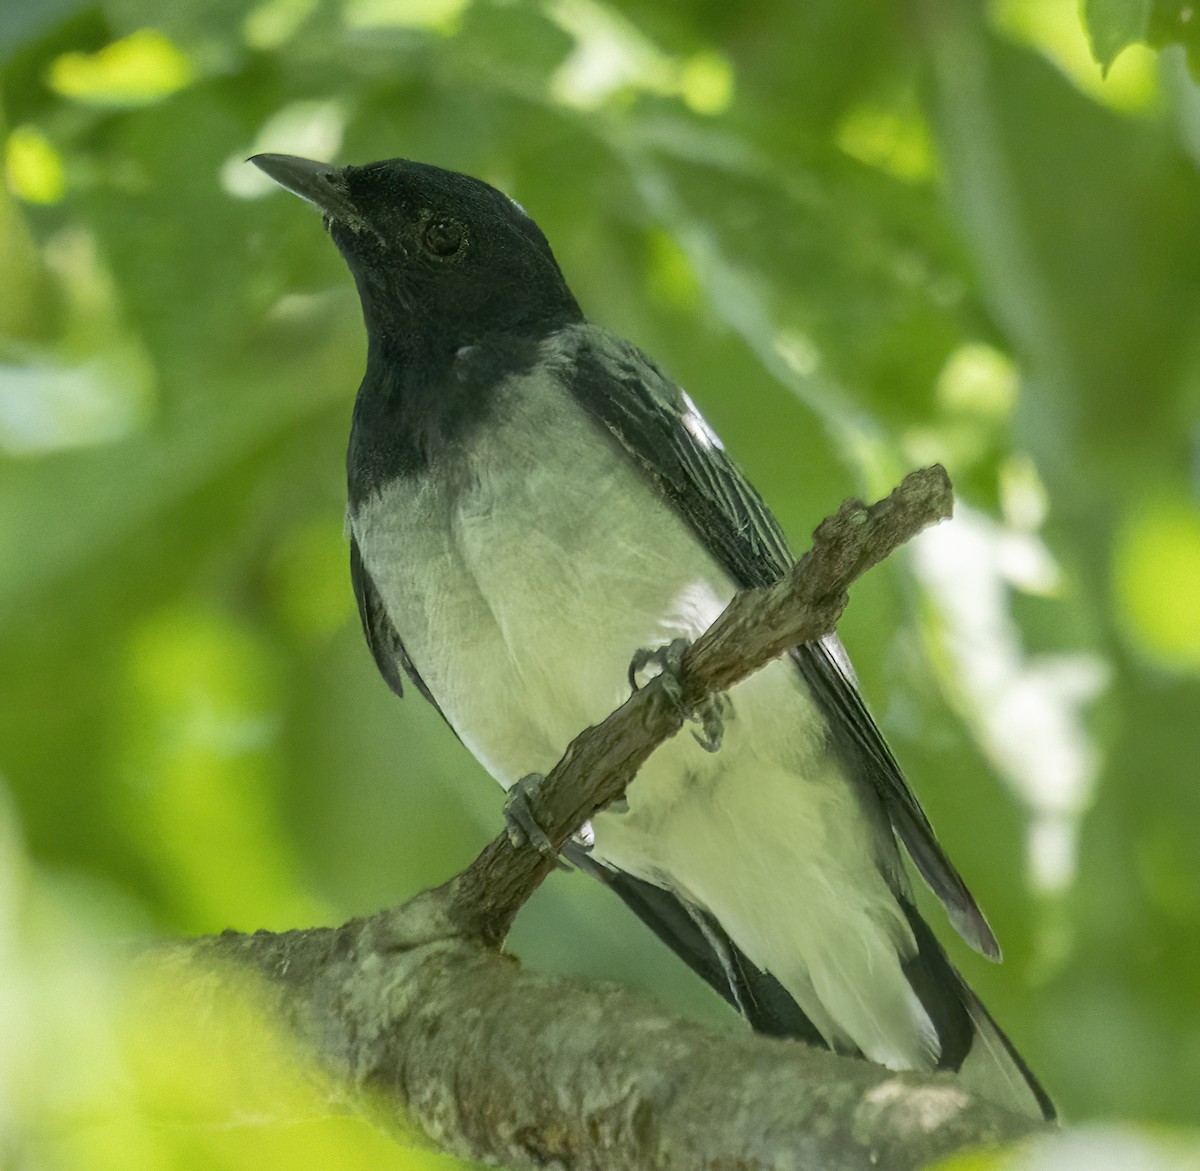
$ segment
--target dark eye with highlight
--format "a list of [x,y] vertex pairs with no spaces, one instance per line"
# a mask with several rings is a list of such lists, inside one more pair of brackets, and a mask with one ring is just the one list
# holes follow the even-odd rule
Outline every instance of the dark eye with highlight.
[[435,219],[428,224],[424,231],[423,242],[428,251],[439,257],[448,257],[459,251],[465,240],[465,233],[461,225],[451,220]]

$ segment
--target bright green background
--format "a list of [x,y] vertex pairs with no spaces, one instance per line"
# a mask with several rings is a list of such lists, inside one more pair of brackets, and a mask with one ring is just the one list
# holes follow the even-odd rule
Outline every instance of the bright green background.
[[[399,900],[459,869],[500,825],[499,793],[421,700],[395,701],[377,677],[354,617],[342,530],[344,440],[364,347],[353,286],[313,213],[241,162],[258,149],[361,162],[399,154],[478,174],[513,194],[543,226],[586,312],[642,344],[688,387],[797,543],[847,493],[879,494],[912,466],[941,459],[960,492],[960,519],[857,586],[843,631],[877,716],[1006,949],[998,970],[953,944],[954,954],[1071,1119],[1196,1124],[1200,1064],[1200,95],[1180,48],[1119,47],[1170,25],[1172,4],[1089,2],[1098,67],[1072,0],[679,2],[568,0],[220,0],[211,4],[0,0],[5,189],[0,194],[0,1137],[3,1167],[449,1166],[393,1147],[357,1122],[294,1122],[316,1109],[284,1094],[277,1127],[160,1126],[164,1079],[127,1054],[132,993],[111,946],[129,935],[331,923]],[[555,876],[522,916],[512,946],[537,967],[634,982],[680,1010],[730,1024],[730,1015],[606,895],[577,876]],[[196,1039],[179,1043],[179,1069],[196,1061]]]

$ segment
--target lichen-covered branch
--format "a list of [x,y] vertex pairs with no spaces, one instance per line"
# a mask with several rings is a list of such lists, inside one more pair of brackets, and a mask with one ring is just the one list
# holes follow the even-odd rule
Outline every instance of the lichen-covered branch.
[[[497,950],[516,912],[554,863],[530,845],[516,845],[503,833],[462,875],[398,908],[335,928],[246,936],[233,933],[177,946],[174,958],[207,978],[191,982],[209,998],[227,975],[242,972],[254,983],[269,1015],[284,1022],[348,1100],[407,1135],[415,1127],[446,1151],[514,1168],[714,1170],[916,1168],[963,1146],[1009,1140],[1039,1127],[972,1096],[949,1075],[894,1074],[866,1062],[744,1032],[708,1030],[665,1014],[624,990],[586,986],[527,972]],[[622,791],[657,745],[681,729],[687,707],[730,687],[792,646],[832,632],[853,580],[922,528],[950,513],[950,486],[942,468],[913,473],[888,499],[870,507],[850,500],[815,532],[813,547],[786,578],[768,588],[742,592],[683,657],[681,706],[654,680],[602,723],[581,733],[541,787],[532,812],[555,847]]]
[[[509,957],[458,936],[441,897],[428,891],[405,906],[336,928],[282,934],[227,935],[185,946],[192,970],[229,973],[245,967],[262,977],[263,1006],[313,1052],[346,1101],[407,1140],[416,1129],[444,1151],[514,1169],[561,1168],[571,1171],[871,1171],[916,1169],[963,1147],[1009,1141],[1041,1127],[972,1096],[948,1074],[895,1074],[867,1062],[752,1034],[732,1022],[730,1031],[708,1029],[672,1016],[622,988],[578,983],[528,972]],[[210,981],[200,980],[210,1015],[220,1022]]]

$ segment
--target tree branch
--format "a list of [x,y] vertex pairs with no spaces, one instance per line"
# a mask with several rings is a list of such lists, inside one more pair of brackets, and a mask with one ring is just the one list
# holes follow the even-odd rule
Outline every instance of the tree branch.
[[[517,910],[554,864],[530,845],[516,845],[503,833],[461,875],[397,908],[332,929],[222,936],[179,945],[174,955],[189,968],[219,977],[191,982],[209,999],[231,971],[255,976],[270,1014],[286,1023],[350,1100],[386,1124],[409,1133],[415,1123],[443,1150],[516,1168],[755,1170],[785,1166],[823,1169],[914,1168],[965,1145],[1010,1140],[1040,1127],[969,1094],[951,1075],[894,1074],[863,1061],[747,1033],[714,1031],[671,1017],[620,988],[589,987],[524,971],[496,950]],[[913,473],[888,499],[870,507],[850,500],[815,532],[812,550],[778,584],[741,593],[682,659],[684,708],[728,688],[791,647],[832,632],[853,580],[926,525],[950,514],[950,486],[942,468]],[[622,791],[657,745],[682,727],[686,714],[655,679],[603,722],[578,736],[539,790],[533,813],[556,847]]]
[[[520,1171],[550,1167],[581,1171],[872,1171],[915,1169],[966,1146],[1007,1142],[1042,1128],[964,1091],[950,1074],[896,1074],[867,1062],[741,1030],[715,1030],[672,1016],[625,989],[548,977],[524,969],[511,958],[456,935],[437,892],[424,892],[405,906],[336,928],[249,936],[230,934],[184,946],[188,969],[218,973],[228,987],[230,971],[242,966],[265,977],[262,1007],[316,1054],[343,1102],[410,1142],[415,1128],[443,1151]],[[193,985],[205,999],[213,1045],[227,1014],[210,980]]]

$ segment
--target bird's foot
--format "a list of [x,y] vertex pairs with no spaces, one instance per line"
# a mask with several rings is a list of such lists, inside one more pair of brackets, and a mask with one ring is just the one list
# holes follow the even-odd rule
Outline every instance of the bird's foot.
[[533,812],[533,806],[545,776],[538,773],[531,773],[522,777],[509,788],[505,799],[504,812],[509,840],[515,847],[529,843],[544,856],[557,860],[557,854],[549,838],[538,822]]
[[695,707],[686,718],[700,726],[692,731],[693,738],[707,752],[716,753],[722,746],[726,722],[734,717],[734,708],[727,694],[721,692],[712,694]]
[[637,692],[648,680],[639,683],[639,678],[648,667],[657,666],[663,692],[678,706],[684,719],[700,727],[691,733],[703,749],[713,753],[719,750],[723,741],[725,721],[733,716],[733,705],[724,693],[711,695],[696,705],[686,705],[683,700],[682,672],[684,656],[691,644],[688,639],[678,638],[662,647],[638,649],[629,666],[629,682],[632,690]]
[[[641,648],[636,651],[629,665],[628,680],[632,691],[638,691],[652,678],[661,674],[663,691],[677,704],[682,706],[682,683],[681,679],[683,660],[690,643],[687,639],[677,638],[667,644],[653,648]],[[659,670],[642,681],[638,678],[651,666],[657,666]]]

